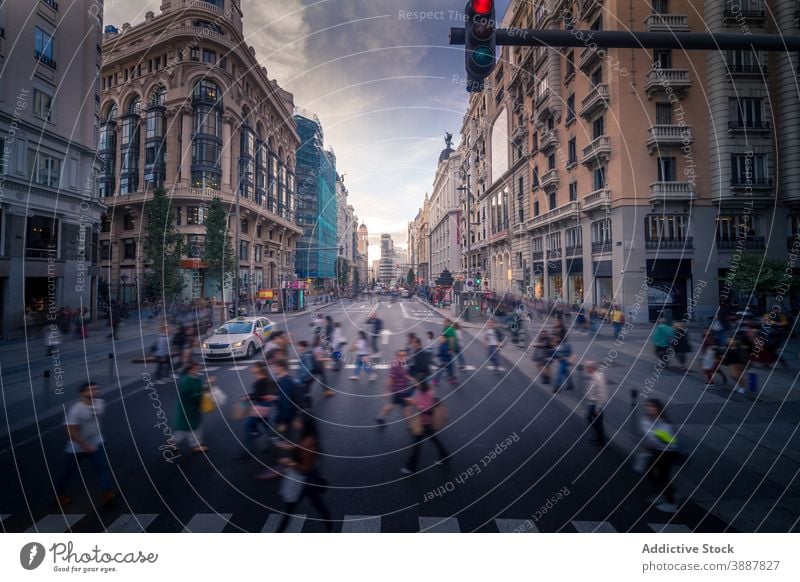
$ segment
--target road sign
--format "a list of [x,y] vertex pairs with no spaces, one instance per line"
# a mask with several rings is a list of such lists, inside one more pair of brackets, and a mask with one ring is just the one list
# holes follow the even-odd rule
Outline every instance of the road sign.
[[465,283],[467,288],[470,290],[471,290],[474,288],[475,284],[475,280],[472,278],[467,278]]

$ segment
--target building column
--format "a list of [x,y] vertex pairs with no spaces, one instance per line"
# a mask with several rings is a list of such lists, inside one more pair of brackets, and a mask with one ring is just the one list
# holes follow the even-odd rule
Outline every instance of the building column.
[[222,138],[223,142],[222,151],[222,190],[231,191],[231,177],[232,145],[231,141],[232,137],[232,129],[231,125],[233,120],[230,116],[226,115],[222,119],[223,123],[222,128]]
[[182,119],[180,148],[181,148],[180,156],[181,178],[180,183],[182,187],[191,187],[191,170],[192,148],[192,111],[188,108],[182,108],[179,113]]

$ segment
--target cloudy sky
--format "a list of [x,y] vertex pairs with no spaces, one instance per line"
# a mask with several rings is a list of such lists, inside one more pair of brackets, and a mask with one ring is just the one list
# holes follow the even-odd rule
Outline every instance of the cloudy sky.
[[[257,55],[271,77],[293,93],[297,105],[318,115],[325,131],[325,143],[336,151],[338,172],[345,174],[351,203],[371,233],[371,260],[379,258],[378,243],[381,233],[389,232],[399,246],[406,244],[407,222],[415,216],[425,193],[430,191],[445,132],[450,130],[457,141],[468,97],[459,81],[464,76],[463,47],[448,46],[449,27],[459,26],[464,0],[243,0],[246,42],[255,47]],[[106,24],[139,23],[149,9],[158,14],[161,0],[142,0],[135,2],[108,2],[105,14]],[[499,18],[510,0],[497,1]]]

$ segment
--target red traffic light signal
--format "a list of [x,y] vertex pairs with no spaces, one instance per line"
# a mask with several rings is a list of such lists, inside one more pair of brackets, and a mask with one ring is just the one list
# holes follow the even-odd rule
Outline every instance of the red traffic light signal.
[[495,8],[493,0],[469,0],[465,7],[465,65],[467,76],[467,88],[469,92],[482,90],[484,79],[489,76],[495,65],[496,59],[496,33]]
[[483,16],[489,14],[493,10],[494,6],[494,0],[472,0],[471,2],[473,11],[478,15]]

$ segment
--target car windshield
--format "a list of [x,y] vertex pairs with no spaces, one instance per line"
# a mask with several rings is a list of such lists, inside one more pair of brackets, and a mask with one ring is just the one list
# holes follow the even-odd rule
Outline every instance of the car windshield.
[[235,322],[231,323],[228,323],[217,329],[215,333],[220,335],[237,334],[245,334],[250,333],[252,324],[251,322]]

